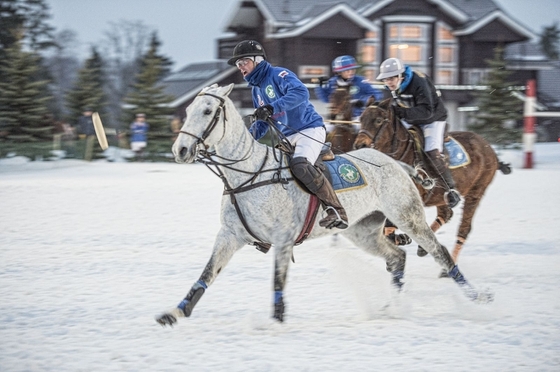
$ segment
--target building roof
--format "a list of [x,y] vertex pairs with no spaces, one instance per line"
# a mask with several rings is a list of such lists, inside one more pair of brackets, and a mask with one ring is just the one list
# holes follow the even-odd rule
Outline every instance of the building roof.
[[194,63],[186,66],[177,72],[173,73],[163,80],[164,92],[177,98],[169,105],[172,107],[176,107],[192,98],[203,88],[217,81],[221,80],[237,71],[235,67],[229,66],[225,60],[220,60],[208,62]]
[[[250,27],[258,18],[258,11],[262,14],[268,24],[266,36],[272,38],[294,37],[300,35],[316,24],[326,20],[336,13],[343,13],[361,27],[366,29],[373,26],[366,18],[392,4],[395,0],[335,0],[331,1],[303,0],[240,0],[226,23],[226,31],[234,31],[238,27]],[[467,35],[475,32],[489,23],[494,21],[498,21],[518,34],[521,40],[536,39],[535,33],[520,23],[498,7],[492,0],[424,0],[433,4],[456,21],[460,25],[455,31],[460,35]]]

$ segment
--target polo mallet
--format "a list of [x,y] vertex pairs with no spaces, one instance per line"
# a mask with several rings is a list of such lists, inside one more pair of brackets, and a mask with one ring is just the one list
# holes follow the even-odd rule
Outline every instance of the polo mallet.
[[97,111],[92,114],[92,118],[94,126],[94,127],[98,141],[102,150],[106,150],[108,147],[108,143],[106,135],[99,115]]

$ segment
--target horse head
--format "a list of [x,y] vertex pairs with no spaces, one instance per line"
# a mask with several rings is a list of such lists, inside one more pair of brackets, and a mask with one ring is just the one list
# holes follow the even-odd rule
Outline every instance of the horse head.
[[330,95],[329,100],[329,112],[331,120],[339,120],[350,121],[352,118],[352,109],[351,98],[348,85],[344,87],[339,87]]
[[390,100],[385,100],[377,105],[372,105],[367,107],[360,118],[361,128],[354,142],[354,148],[358,149],[367,147],[376,149],[384,152],[386,145],[391,145],[391,139],[394,134],[394,126],[390,125],[395,119],[393,111],[390,106]]
[[219,87],[216,83],[203,89],[186,109],[186,118],[177,138],[172,146],[172,150],[175,157],[175,161],[179,163],[194,163],[201,150],[205,150],[210,148],[217,144],[223,137],[226,129],[225,125],[226,119],[226,99],[232,90],[234,84],[224,87]]

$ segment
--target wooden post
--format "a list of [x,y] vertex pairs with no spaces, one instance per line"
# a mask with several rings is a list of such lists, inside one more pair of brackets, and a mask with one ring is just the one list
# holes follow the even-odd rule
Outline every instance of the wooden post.
[[524,106],[524,124],[523,143],[525,158],[524,168],[529,169],[533,168],[533,150],[536,139],[535,127],[536,121],[534,114],[536,102],[536,81],[533,79],[527,81],[526,88],[526,98]]

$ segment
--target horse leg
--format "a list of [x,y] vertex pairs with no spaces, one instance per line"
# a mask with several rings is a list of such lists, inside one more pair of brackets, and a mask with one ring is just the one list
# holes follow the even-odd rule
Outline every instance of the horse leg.
[[467,297],[473,301],[484,302],[489,302],[493,300],[493,295],[489,293],[480,292],[474,289],[459,270],[448,251],[445,247],[438,242],[434,233],[427,224],[425,220],[425,216],[422,203],[419,199],[415,202],[409,198],[393,198],[391,207],[386,214],[396,225],[413,239],[421,245],[433,256],[435,260],[459,286]]
[[390,241],[399,246],[402,245],[407,245],[411,243],[413,241],[405,234],[396,234],[397,226],[394,225],[391,221],[387,219],[385,223],[384,232],[384,234]]
[[283,293],[286,283],[287,274],[291,257],[293,252],[293,244],[287,244],[285,245],[275,247],[275,258],[274,281],[274,307],[273,318],[280,322],[284,322],[285,303],[284,305]]
[[198,280],[194,284],[184,299],[179,304],[176,308],[157,317],[156,321],[163,326],[169,325],[172,326],[176,323],[178,318],[190,316],[195,306],[202,296],[207,288],[213,283],[217,276],[230,260],[234,253],[247,243],[243,240],[237,238],[233,232],[222,229],[218,234],[211,256],[206,266]]
[[346,231],[341,233],[359,247],[370,254],[384,258],[386,262],[387,271],[391,273],[392,277],[392,284],[399,290],[402,288],[406,258],[406,252],[387,239],[383,233],[386,219],[383,213],[377,211],[361,220],[357,224],[353,225]]
[[[444,204],[443,206],[437,206],[437,216],[430,226],[431,230],[435,233],[445,224],[452,218],[453,214],[453,210]],[[417,254],[420,258],[426,256],[428,252],[419,245],[417,250]]]

